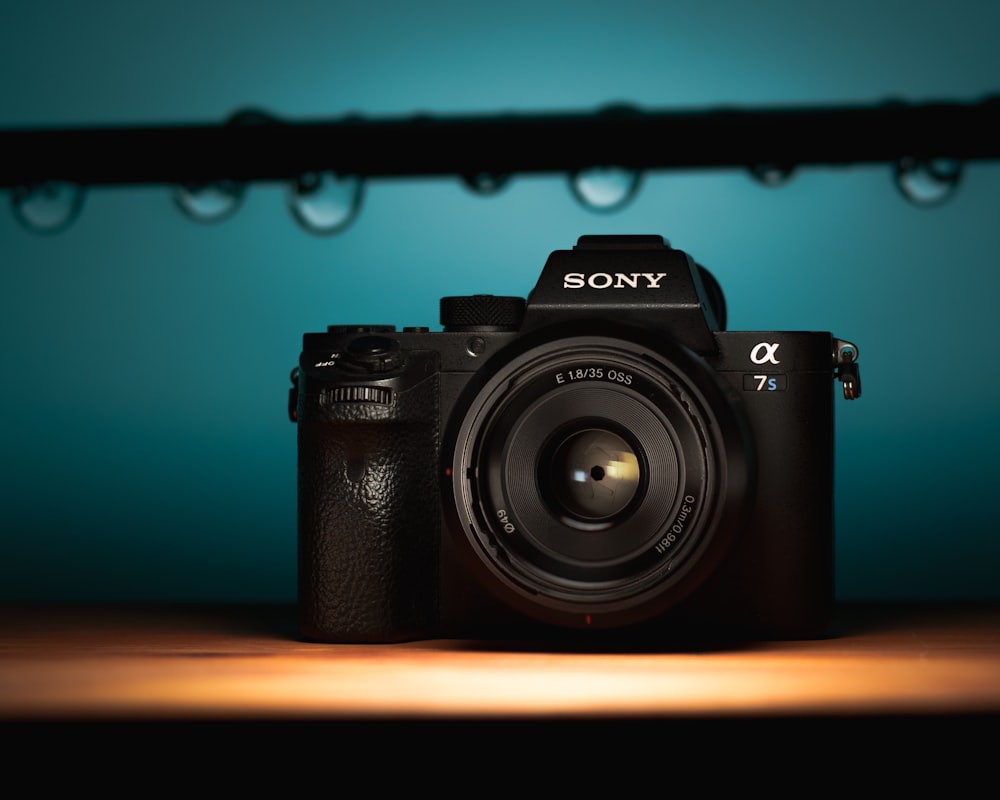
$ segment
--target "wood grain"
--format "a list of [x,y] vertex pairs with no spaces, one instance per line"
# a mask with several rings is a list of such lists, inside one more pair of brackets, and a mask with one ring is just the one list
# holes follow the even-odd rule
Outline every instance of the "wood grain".
[[228,608],[158,607],[0,607],[0,720],[103,719],[256,720],[361,719],[648,719],[725,717],[996,714],[1000,713],[1000,606],[841,606],[830,637],[816,641],[746,643],[729,647],[583,651],[560,643],[488,642],[439,640],[391,645],[333,645],[302,642],[295,635],[294,608],[240,606]]

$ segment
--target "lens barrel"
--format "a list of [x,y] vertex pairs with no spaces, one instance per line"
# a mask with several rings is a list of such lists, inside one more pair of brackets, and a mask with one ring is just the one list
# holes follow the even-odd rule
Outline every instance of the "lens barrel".
[[752,475],[749,430],[736,397],[702,359],[674,342],[609,336],[573,335],[526,345],[480,372],[457,409],[445,466],[452,477],[446,490],[455,515],[450,531],[480,583],[513,608],[543,622],[572,627],[618,627],[656,616],[691,592],[720,563],[745,518]]

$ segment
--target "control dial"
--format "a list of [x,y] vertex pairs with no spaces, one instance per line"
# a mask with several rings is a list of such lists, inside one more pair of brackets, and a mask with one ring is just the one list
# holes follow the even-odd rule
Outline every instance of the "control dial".
[[525,301],[522,297],[500,296],[477,294],[479,295],[445,297],[440,300],[440,319],[445,331],[515,331],[519,329],[523,318],[525,307]]

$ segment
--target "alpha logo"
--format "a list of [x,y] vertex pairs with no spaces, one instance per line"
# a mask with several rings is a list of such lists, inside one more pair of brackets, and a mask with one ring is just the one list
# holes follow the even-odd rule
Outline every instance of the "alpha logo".
[[581,289],[587,287],[595,289],[608,289],[641,288],[656,289],[663,288],[659,285],[667,273],[593,273],[589,275],[582,273],[565,273],[564,278],[563,289]]
[[760,365],[766,363],[770,363],[776,365],[780,363],[776,355],[780,343],[775,343],[759,342],[750,352],[750,360],[755,364]]

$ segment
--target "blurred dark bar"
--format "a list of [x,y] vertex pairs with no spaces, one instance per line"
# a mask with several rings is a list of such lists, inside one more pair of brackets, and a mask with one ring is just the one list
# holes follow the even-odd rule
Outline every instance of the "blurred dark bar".
[[244,113],[219,124],[177,124],[0,130],[0,187],[28,186],[50,181],[66,181],[86,185],[161,184],[201,184],[216,181],[287,181],[306,173],[324,171],[369,178],[510,176],[529,173],[570,173],[594,167],[619,167],[640,170],[830,166],[944,158],[966,161],[1000,158],[1000,94],[973,103],[888,101],[865,106],[747,108],[719,107],[701,110],[658,111],[626,106],[609,107],[586,113],[501,114],[474,116],[419,115],[383,119],[352,116],[337,119],[297,121]]

